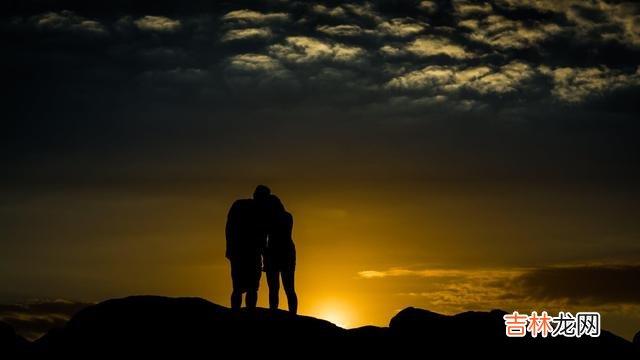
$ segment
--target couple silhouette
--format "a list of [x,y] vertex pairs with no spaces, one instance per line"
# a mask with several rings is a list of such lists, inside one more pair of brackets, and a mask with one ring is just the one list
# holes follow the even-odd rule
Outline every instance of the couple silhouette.
[[242,294],[246,293],[245,302],[247,309],[255,309],[257,302],[257,294],[262,272],[266,273],[267,281],[269,288],[269,307],[273,310],[278,309],[279,299],[280,278],[281,278],[288,302],[289,312],[293,314],[297,313],[297,297],[294,287],[294,277],[296,261],[296,252],[292,237],[293,217],[285,208],[280,199],[265,185],[258,185],[253,194],[253,198],[236,200],[231,207],[228,214],[225,232],[226,236],[226,258],[230,260],[232,282],[231,307],[235,310],[240,309],[242,302]]

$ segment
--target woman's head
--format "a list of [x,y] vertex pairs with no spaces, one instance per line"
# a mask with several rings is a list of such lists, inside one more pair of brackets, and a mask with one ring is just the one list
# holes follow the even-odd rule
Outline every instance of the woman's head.
[[286,211],[284,206],[281,201],[276,195],[272,194],[270,194],[268,198],[269,204],[270,209],[275,212],[282,212]]

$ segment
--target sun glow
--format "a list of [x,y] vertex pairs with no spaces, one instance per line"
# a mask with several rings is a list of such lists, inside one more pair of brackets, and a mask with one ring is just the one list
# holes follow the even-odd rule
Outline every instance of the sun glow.
[[348,328],[352,327],[352,317],[348,307],[345,304],[337,302],[328,302],[318,307],[318,311],[316,313],[319,318],[332,322],[336,325],[344,328]]

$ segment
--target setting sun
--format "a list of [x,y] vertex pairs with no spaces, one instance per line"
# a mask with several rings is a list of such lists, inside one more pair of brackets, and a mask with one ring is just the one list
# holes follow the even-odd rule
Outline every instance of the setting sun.
[[345,328],[349,328],[353,326],[352,324],[351,311],[348,306],[343,303],[331,301],[319,305],[317,311],[313,313],[313,315],[331,322],[338,326]]

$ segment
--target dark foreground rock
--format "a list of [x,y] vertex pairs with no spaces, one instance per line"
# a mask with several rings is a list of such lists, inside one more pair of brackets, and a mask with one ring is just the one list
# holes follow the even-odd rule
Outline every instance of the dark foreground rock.
[[16,355],[24,352],[29,344],[29,342],[15,333],[14,329],[9,325],[3,322],[0,322],[0,358],[8,358],[15,357]]
[[16,347],[19,358],[127,358],[131,356],[143,356],[147,358],[174,356],[185,358],[206,357],[212,359],[233,356],[267,358],[314,358],[320,357],[342,358],[346,357],[439,358],[462,355],[485,356],[492,358],[512,358],[516,356],[549,356],[553,358],[564,354],[572,358],[601,356],[610,359],[637,359],[633,344],[604,330],[599,338],[507,338],[504,331],[503,312],[470,312],[449,316],[413,308],[404,309],[392,319],[388,328],[370,326],[346,330],[324,320],[302,316],[291,316],[283,311],[272,312],[265,309],[258,309],[253,313],[242,311],[238,313],[199,298],[171,298],[152,296],[137,296],[106,301],[80,311],[62,328],[53,330],[29,346]]

